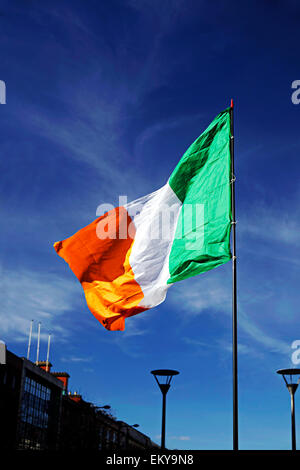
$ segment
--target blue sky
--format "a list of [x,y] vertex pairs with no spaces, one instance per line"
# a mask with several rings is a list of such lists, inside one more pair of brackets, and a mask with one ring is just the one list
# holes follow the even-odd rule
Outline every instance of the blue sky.
[[[299,79],[300,8],[297,1],[201,1],[185,0],[33,1],[1,1],[0,13],[1,33],[1,78],[6,84],[6,104],[1,106],[1,258],[0,337],[15,354],[26,356],[30,320],[35,319],[31,359],[35,361],[37,322],[41,322],[40,360],[46,358],[48,333],[52,334],[50,359],[56,371],[67,370],[71,375],[70,388],[98,405],[110,404],[116,416],[130,424],[140,423],[140,430],[159,443],[161,422],[161,394],[149,371],[158,368],[173,368],[179,370],[168,396],[166,446],[179,449],[232,449],[231,296],[231,263],[172,286],[164,304],[127,320],[125,332],[107,332],[88,311],[80,284],[52,247],[54,242],[67,237],[96,218],[96,207],[103,202],[117,204],[120,194],[132,200],[158,189],[164,184],[183,153],[219,112],[235,102],[236,207],[237,215],[240,449],[290,449],[290,419],[289,396],[276,369],[293,366],[291,342],[300,339],[299,310],[300,239],[299,134],[300,106],[292,103],[292,81]],[[295,415],[299,435],[300,416]]]

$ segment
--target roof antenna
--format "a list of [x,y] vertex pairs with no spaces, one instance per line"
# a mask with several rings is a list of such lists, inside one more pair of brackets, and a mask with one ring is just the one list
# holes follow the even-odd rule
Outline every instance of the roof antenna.
[[51,334],[49,334],[48,339],[48,348],[47,353],[46,368],[47,373],[49,370],[49,362],[50,346]]
[[37,350],[36,364],[38,364],[39,354],[40,338],[40,334],[41,322],[39,322],[38,325],[38,335]]
[[27,354],[27,360],[29,360],[30,352],[31,343],[32,331],[33,320],[31,320],[30,328],[29,337],[28,347]]

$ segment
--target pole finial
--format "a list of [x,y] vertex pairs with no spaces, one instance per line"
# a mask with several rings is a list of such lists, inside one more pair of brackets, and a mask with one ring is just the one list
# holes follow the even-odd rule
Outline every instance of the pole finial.
[[233,100],[232,98],[231,101],[230,107],[233,108],[234,107]]

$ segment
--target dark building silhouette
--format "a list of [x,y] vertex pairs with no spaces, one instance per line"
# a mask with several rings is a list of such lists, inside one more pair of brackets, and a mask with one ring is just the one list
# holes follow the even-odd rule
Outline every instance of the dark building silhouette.
[[0,354],[0,414],[1,418],[0,437],[0,448],[7,450],[101,450],[106,451],[136,449],[142,450],[159,447],[150,438],[126,423],[118,420],[108,412],[84,400],[80,394],[68,392],[69,373],[65,372],[51,372],[52,363],[41,361],[34,363],[7,350],[6,354],[2,354],[4,346],[2,342]]
[[98,450],[98,441],[99,439],[97,431],[97,416],[95,412],[95,408],[89,403],[83,400],[81,396],[76,394],[72,395],[71,394],[63,397],[63,403],[61,419],[60,449],[65,450]]
[[58,449],[58,443],[62,398],[63,384],[56,378],[27,359],[18,357],[10,351],[6,351],[6,364],[0,364],[0,409],[2,425],[1,429],[0,446],[6,449],[45,449],[54,450]]

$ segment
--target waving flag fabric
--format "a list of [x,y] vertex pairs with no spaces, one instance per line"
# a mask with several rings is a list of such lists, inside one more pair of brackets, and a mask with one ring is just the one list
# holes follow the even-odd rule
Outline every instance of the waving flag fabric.
[[209,126],[187,150],[164,186],[156,191],[132,202],[109,211],[70,237],[53,245],[56,251],[69,265],[83,287],[88,307],[97,319],[109,330],[124,330],[126,318],[156,306],[165,300],[167,290],[173,283],[212,269],[230,260],[231,199],[230,116],[229,107],[217,116]]

